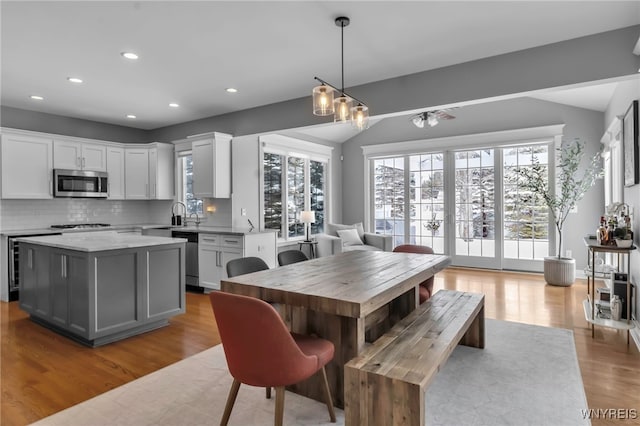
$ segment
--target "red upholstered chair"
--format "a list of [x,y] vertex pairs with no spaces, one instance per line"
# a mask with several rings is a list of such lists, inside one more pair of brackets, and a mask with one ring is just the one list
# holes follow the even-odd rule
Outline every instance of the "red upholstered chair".
[[[424,254],[433,254],[434,252],[431,247],[420,245],[405,244],[397,246],[393,249],[393,252],[415,253]],[[434,277],[432,277],[420,284],[419,293],[419,297],[421,305],[432,296]]]
[[276,310],[268,303],[260,299],[216,291],[209,294],[230,373],[234,378],[220,425],[227,425],[241,383],[253,386],[276,387],[275,425],[282,425],[284,409],[284,396],[285,386],[300,382],[310,377],[318,371],[322,372],[327,405],[332,423],[336,420],[324,366],[334,358],[334,345],[329,341],[319,338],[290,333]]

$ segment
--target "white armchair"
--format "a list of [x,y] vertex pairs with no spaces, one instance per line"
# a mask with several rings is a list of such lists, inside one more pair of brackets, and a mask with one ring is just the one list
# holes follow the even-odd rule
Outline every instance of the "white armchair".
[[351,225],[335,224],[327,223],[325,226],[325,234],[320,234],[315,237],[318,243],[317,252],[318,257],[328,256],[340,253],[344,251],[359,250],[382,251],[393,251],[393,237],[390,235],[384,235],[366,232],[365,233],[362,222]]

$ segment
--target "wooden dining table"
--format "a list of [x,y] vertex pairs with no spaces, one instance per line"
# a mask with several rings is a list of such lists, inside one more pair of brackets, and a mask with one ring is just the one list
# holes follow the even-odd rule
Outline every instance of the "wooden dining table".
[[[450,256],[438,255],[368,251],[349,251],[337,255],[319,258],[222,280],[221,291],[255,297],[274,304],[292,332],[317,335],[333,342],[335,347],[335,358],[325,367],[335,407],[344,408],[344,365],[385,332],[394,324],[414,310],[419,304],[418,285],[451,264]],[[322,378],[317,375],[301,383],[288,387],[292,391],[324,402]]]

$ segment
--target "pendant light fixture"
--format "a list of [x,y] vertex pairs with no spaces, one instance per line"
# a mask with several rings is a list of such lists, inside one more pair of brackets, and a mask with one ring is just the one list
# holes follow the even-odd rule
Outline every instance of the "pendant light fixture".
[[[318,86],[314,87],[312,92],[313,100],[313,114],[320,116],[325,116],[333,114],[335,122],[345,122],[349,121],[360,130],[368,128],[369,124],[369,116],[368,107],[362,102],[358,100],[344,91],[344,27],[348,26],[350,22],[349,17],[339,17],[335,19],[335,24],[341,28],[341,74],[342,78],[341,83],[341,89],[337,89],[336,87],[317,77],[313,77],[322,84]],[[335,91],[338,96],[333,96]]]

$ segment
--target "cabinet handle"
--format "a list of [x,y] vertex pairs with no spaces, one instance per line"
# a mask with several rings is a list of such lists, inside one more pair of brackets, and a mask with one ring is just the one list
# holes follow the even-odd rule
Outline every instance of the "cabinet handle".
[[237,240],[229,240],[225,239],[226,244],[227,243],[233,244],[237,244],[240,242]]
[[78,167],[82,167],[81,157],[76,157],[76,166]]
[[33,269],[33,249],[29,248],[27,252],[28,254],[28,260],[27,258],[28,267],[29,269]]
[[86,158],[84,157],[82,157],[82,161],[81,165],[83,169],[85,168],[86,160]]
[[65,256],[63,255],[62,254],[60,258],[61,260],[61,276],[62,278],[66,278],[66,267]]
[[222,267],[222,262],[221,258],[222,252],[218,251],[216,257],[217,257],[216,262],[216,266]]

